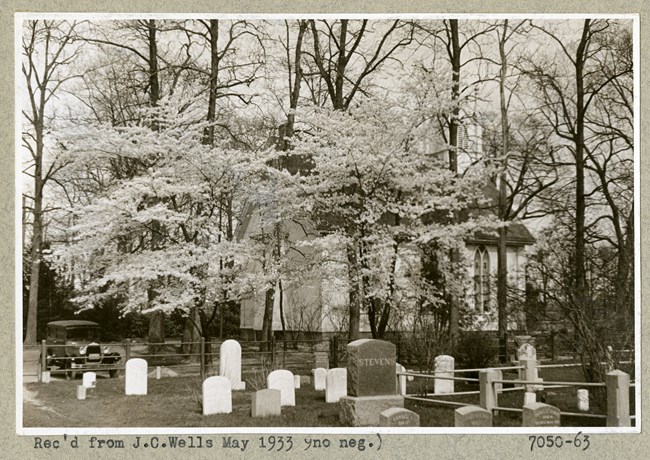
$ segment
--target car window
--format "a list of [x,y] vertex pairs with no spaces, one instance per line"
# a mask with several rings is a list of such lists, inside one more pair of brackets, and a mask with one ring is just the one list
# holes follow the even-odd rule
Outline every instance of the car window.
[[97,340],[99,337],[99,328],[72,328],[67,330],[67,340]]

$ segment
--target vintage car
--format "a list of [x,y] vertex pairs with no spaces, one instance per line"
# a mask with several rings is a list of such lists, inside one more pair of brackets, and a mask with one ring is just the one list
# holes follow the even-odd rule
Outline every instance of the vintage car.
[[66,371],[66,377],[74,379],[76,373],[85,370],[107,370],[111,378],[115,377],[118,373],[117,365],[121,358],[120,354],[116,352],[111,352],[110,347],[98,345],[101,331],[100,325],[92,321],[78,320],[62,320],[47,323],[47,337],[46,341],[47,349],[46,366],[48,370],[54,365]]

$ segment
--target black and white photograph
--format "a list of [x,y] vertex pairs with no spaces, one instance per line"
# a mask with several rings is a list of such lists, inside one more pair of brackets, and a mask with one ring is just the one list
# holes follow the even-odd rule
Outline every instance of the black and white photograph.
[[[15,15],[16,389],[16,432],[44,442],[42,435],[144,434],[126,445],[119,438],[83,437],[91,448],[166,447],[179,442],[236,451],[248,449],[237,434],[254,433],[255,449],[314,452],[334,444],[339,453],[377,450],[386,434],[559,433],[551,442],[572,444],[572,452],[587,450],[592,433],[641,433],[639,134],[639,16],[635,14],[419,14],[154,14],[20,13]],[[295,433],[368,434],[361,439],[290,438]],[[549,448],[547,436],[531,436],[525,449]]]

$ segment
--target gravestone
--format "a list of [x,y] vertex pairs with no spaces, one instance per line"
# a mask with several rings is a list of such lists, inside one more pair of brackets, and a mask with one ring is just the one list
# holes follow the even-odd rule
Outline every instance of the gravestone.
[[298,375],[294,375],[294,385],[295,389],[300,389],[301,379],[302,378]]
[[328,370],[326,374],[326,403],[335,403],[339,402],[340,398],[347,395],[347,370],[344,368],[334,368]]
[[522,427],[560,427],[560,410],[556,407],[542,403],[536,403],[538,402],[523,406],[522,421]]
[[235,340],[227,340],[222,343],[220,348],[219,367],[220,368],[219,375],[229,379],[233,390],[245,390],[245,382],[242,382],[241,377],[241,345]]
[[348,344],[347,392],[348,396],[341,397],[339,404],[339,417],[343,426],[378,426],[381,412],[387,409],[404,406],[404,397],[397,394],[397,389],[395,372],[396,366],[396,349],[393,344],[381,340],[369,339],[361,339]]
[[380,415],[379,426],[384,427],[420,427],[420,418],[418,414],[404,408],[395,407],[384,410]]
[[263,417],[281,415],[281,394],[280,390],[272,389],[262,389],[264,390],[259,390],[252,394],[251,415],[253,417]]
[[313,374],[314,385],[314,389],[318,391],[322,391],[326,389],[326,378],[327,370],[324,368],[317,368],[312,370]]
[[203,396],[202,401],[203,411],[203,415],[207,415],[225,413],[232,413],[232,393],[231,382],[228,378],[221,376],[214,376],[205,379],[202,385],[202,390]]
[[156,369],[155,377],[158,381],[159,380],[162,378],[162,368],[161,366],[157,366]]
[[51,376],[50,371],[44,371],[42,372],[41,373],[41,383],[50,383],[51,379]]
[[267,378],[267,388],[279,390],[281,393],[281,406],[295,406],[295,382],[293,374],[287,370],[275,370],[270,373]]
[[[447,355],[436,356],[434,361],[435,377],[454,377],[454,357]],[[440,394],[454,393],[454,380],[449,380],[436,378],[434,381],[434,393]]]
[[147,395],[147,361],[140,358],[133,358],[126,361],[125,372],[125,395]]
[[577,392],[577,402],[578,410],[581,411],[585,412],[589,411],[589,393],[587,389],[578,389]]
[[475,406],[470,405],[459,408],[455,410],[455,427],[492,427],[493,416],[491,411]]
[[314,368],[321,368],[328,369],[329,367],[329,357],[327,352],[314,352]]
[[92,372],[84,372],[82,376],[82,383],[84,387],[89,388],[95,388],[96,384],[96,373]]
[[[398,394],[405,396],[406,394],[406,388],[407,376],[401,375],[396,375]],[[397,363],[396,364],[396,373],[401,373],[406,372],[406,369],[401,364]]]
[[396,347],[392,343],[380,340],[370,339],[361,339],[348,344],[348,394],[354,397],[384,395],[396,395],[395,371],[396,355]]
[[83,385],[78,385],[77,387],[76,398],[79,400],[85,400],[87,392],[86,391],[87,389],[88,388]]

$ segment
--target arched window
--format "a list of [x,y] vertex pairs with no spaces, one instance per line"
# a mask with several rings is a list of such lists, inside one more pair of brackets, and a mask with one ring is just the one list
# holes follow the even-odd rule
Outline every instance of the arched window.
[[474,269],[474,300],[475,308],[479,311],[484,312],[490,310],[490,282],[489,277],[490,273],[489,254],[484,246],[480,246],[475,252]]

